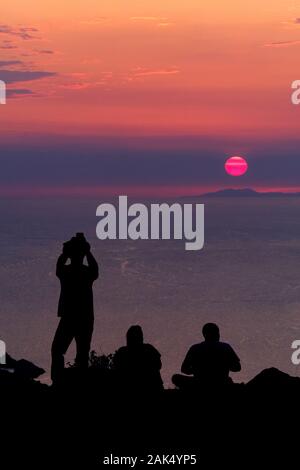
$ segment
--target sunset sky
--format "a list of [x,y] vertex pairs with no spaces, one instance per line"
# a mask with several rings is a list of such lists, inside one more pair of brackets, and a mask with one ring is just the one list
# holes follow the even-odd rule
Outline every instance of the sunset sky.
[[[56,193],[60,194],[128,191],[147,194],[190,194],[222,187],[251,187],[261,189],[299,190],[300,106],[291,105],[291,82],[300,78],[299,58],[300,46],[300,0],[253,0],[247,3],[236,0],[183,1],[175,0],[102,0],[57,1],[14,0],[1,4],[0,45],[0,79],[8,84],[8,104],[0,106],[0,194]],[[223,169],[227,156],[240,154],[246,157],[249,164],[249,172],[239,179],[228,176]]]

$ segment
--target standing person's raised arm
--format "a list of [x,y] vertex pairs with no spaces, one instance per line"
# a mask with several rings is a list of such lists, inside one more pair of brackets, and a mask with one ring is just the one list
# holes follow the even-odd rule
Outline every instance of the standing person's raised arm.
[[89,247],[86,255],[88,266],[89,268],[93,279],[95,280],[98,278],[99,274],[99,269],[98,264],[96,260],[92,254]]
[[67,254],[63,252],[59,257],[57,261],[56,268],[56,275],[59,279],[60,278],[62,274],[63,268],[65,265],[68,259],[68,258]]

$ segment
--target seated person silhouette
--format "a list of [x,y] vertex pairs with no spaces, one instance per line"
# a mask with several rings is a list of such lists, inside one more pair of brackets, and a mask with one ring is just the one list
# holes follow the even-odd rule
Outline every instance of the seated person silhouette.
[[[90,347],[93,330],[94,317],[93,304],[93,294],[92,287],[93,283],[98,277],[98,265],[90,250],[90,246],[83,234],[77,233],[75,237],[63,244],[63,251],[57,260],[56,274],[60,281],[61,285],[61,290],[58,307],[58,316],[61,317],[52,345],[52,356],[51,377],[53,382],[58,381],[62,376],[64,368],[64,355],[67,351],[73,339],[75,339],[77,352],[75,364],[79,369],[86,369],[88,366]],[[85,257],[87,261],[87,265],[83,264]],[[69,259],[70,263],[66,264]]]
[[162,366],[160,353],[150,344],[144,343],[142,328],[138,325],[134,325],[129,328],[126,336],[127,344],[116,351],[114,358],[114,365],[118,386],[129,391],[149,392],[158,391],[163,389],[163,384],[160,373],[161,366]]
[[228,372],[239,372],[241,369],[240,360],[230,345],[220,341],[220,334],[218,326],[213,323],[208,323],[203,326],[202,332],[204,337],[204,341],[198,344],[193,345],[189,350],[183,363],[181,368],[181,372],[188,375],[175,374],[172,378],[173,384],[180,389],[193,389],[201,387],[215,387],[224,386],[233,383]]

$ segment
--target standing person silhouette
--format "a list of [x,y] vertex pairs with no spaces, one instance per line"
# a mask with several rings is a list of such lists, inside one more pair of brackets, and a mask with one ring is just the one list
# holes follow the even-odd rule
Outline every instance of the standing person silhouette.
[[[98,264],[90,250],[90,246],[82,233],[77,233],[75,237],[63,244],[63,251],[58,259],[56,269],[56,274],[60,281],[61,285],[61,290],[58,307],[58,316],[61,318],[52,344],[52,356],[51,377],[53,382],[57,382],[61,378],[64,368],[64,356],[74,338],[75,339],[77,352],[75,363],[78,368],[83,369],[88,367],[89,355],[94,323],[93,292],[92,287],[94,282],[98,277]],[[84,258],[87,260],[87,265],[83,264]],[[70,263],[66,264],[69,259]]]
[[191,346],[184,360],[181,368],[181,372],[188,375],[176,374],[172,377],[173,384],[182,389],[190,389],[208,386],[209,387],[216,387],[223,386],[233,383],[228,372],[239,372],[241,368],[240,360],[232,347],[228,344],[220,341],[220,334],[219,327],[213,323],[208,323],[203,326],[202,332],[204,337],[203,342]]

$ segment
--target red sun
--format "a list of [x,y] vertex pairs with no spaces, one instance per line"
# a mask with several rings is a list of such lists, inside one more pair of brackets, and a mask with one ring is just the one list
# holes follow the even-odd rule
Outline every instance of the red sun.
[[233,156],[226,160],[225,165],[225,169],[228,174],[232,176],[239,176],[243,175],[247,172],[248,168],[248,164],[246,160],[242,157],[238,156]]

